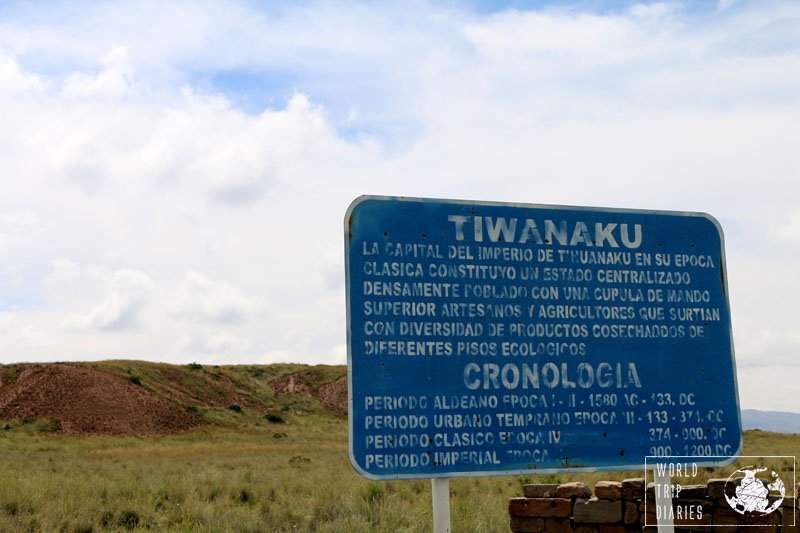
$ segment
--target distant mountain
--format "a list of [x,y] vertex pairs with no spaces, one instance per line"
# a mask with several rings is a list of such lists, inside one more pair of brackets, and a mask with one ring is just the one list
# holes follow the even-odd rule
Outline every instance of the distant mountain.
[[743,428],[744,430],[753,429],[758,429],[766,431],[785,433],[800,433],[800,413],[773,411],[762,411],[750,409],[742,409],[741,413]]

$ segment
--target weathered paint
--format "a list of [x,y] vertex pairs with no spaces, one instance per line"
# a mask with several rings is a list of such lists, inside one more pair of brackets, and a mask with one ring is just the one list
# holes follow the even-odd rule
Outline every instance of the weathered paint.
[[570,470],[620,470],[641,468],[647,455],[737,455],[742,444],[722,232],[717,221],[705,214],[363,196],[352,203],[345,218],[351,463],[363,475],[375,479],[493,475]]

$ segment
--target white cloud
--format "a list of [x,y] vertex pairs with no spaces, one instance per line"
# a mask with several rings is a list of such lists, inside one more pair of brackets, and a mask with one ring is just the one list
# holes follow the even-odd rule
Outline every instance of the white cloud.
[[112,96],[117,97],[122,96],[129,91],[133,73],[128,60],[128,53],[126,47],[114,46],[102,59],[103,69],[95,75],[80,73],[74,73],[67,78],[63,91],[65,95],[71,97],[93,97]]
[[794,243],[800,243],[800,209],[791,214],[788,221],[780,226],[775,233],[778,239],[782,241]]
[[671,3],[640,4],[619,12],[598,14],[575,7],[482,15],[455,6],[387,4],[289,4],[278,7],[226,2],[160,4],[120,2],[82,6],[80,17],[59,17],[58,6],[29,7],[25,18],[10,7],[0,27],[0,168],[0,250],[3,254],[4,295],[15,318],[0,340],[0,358],[196,357],[233,362],[279,359],[309,362],[343,362],[344,327],[342,218],[350,200],[364,193],[579,205],[597,205],[712,212],[725,227],[738,362],[750,369],[760,357],[778,357],[783,368],[791,367],[796,348],[797,261],[784,245],[800,241],[797,129],[800,85],[797,3],[720,3],[720,13],[702,13]]
[[341,344],[333,347],[331,353],[339,359],[339,364],[343,364],[347,362],[347,344]]
[[740,362],[739,367],[752,367],[771,366],[779,364],[789,367],[800,367],[800,359],[796,358],[800,350],[800,333],[793,329],[764,328],[756,331],[749,331],[747,335],[742,337],[742,341],[738,344],[738,349],[747,355]]
[[78,264],[68,259],[61,258],[51,261],[51,270],[43,282],[44,286],[52,286],[57,287],[73,283],[79,279],[82,274],[82,270]]
[[788,367],[777,364],[755,368],[739,368],[738,373],[738,379],[740,402],[741,407],[753,409],[797,412],[795,399],[797,395],[797,378],[798,372],[797,367]]
[[0,314],[0,330],[5,330],[13,323],[16,313],[7,311],[2,311]]
[[86,315],[68,317],[64,323],[69,327],[74,327],[86,329],[110,331],[129,329],[138,325],[139,314],[145,302],[147,294],[154,288],[155,284],[151,278],[143,272],[131,269],[124,269],[115,271],[110,282],[110,290],[103,300],[96,305]]
[[225,204],[249,204],[259,201],[280,178],[283,167],[302,155],[305,148],[319,136],[330,135],[320,111],[312,107],[305,96],[296,93],[290,100],[285,110],[266,110],[258,116],[254,117],[232,108],[225,99],[198,96],[190,91],[183,91],[187,101],[183,108],[168,110],[159,121],[147,145],[142,148],[139,154],[156,172],[154,177],[169,181],[179,179],[202,187],[212,200]]
[[0,213],[0,225],[23,227],[33,226],[37,224],[38,219],[34,213],[26,212],[13,211],[9,212]]
[[534,12],[522,13],[514,11],[500,13],[485,21],[480,21],[465,27],[465,33],[478,49],[479,54],[489,57],[494,61],[510,64],[509,59],[523,62],[537,71],[526,73],[525,78],[534,73],[556,69],[624,62],[647,54],[652,51],[651,41],[655,41],[656,35],[647,35],[647,29],[640,21],[652,18],[660,18],[670,12],[648,10],[645,18],[643,9],[636,11],[638,21],[624,16],[606,16],[586,14]]
[[232,353],[239,353],[249,350],[252,346],[252,342],[241,338],[230,332],[225,330],[197,336],[185,336],[178,342],[177,349],[181,352],[191,353],[203,355],[224,355]]
[[9,94],[29,92],[39,92],[45,88],[46,84],[42,78],[36,75],[21,69],[19,63],[12,57],[6,54],[0,48],[0,94]]
[[663,20],[668,17],[671,17],[682,10],[682,5],[678,3],[669,3],[634,4],[629,10],[630,15],[638,19]]
[[6,253],[15,245],[33,238],[38,220],[35,214],[28,212],[8,211],[6,212],[0,212],[0,253]]
[[238,289],[226,282],[215,282],[196,272],[188,272],[176,293],[173,311],[178,317],[191,320],[198,321],[225,323],[240,323],[248,321],[252,314],[264,308],[264,305],[245,296]]
[[717,11],[720,12],[726,10],[730,8],[739,2],[739,0],[718,0],[717,5]]

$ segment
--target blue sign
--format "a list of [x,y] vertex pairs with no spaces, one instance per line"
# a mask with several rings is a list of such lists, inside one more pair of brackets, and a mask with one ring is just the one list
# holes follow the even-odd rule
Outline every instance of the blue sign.
[[705,214],[364,196],[354,201],[345,218],[350,454],[354,469],[370,479],[427,478],[559,472],[566,470],[623,470],[643,468],[646,455],[735,456],[740,452],[741,432],[722,233],[717,221]]

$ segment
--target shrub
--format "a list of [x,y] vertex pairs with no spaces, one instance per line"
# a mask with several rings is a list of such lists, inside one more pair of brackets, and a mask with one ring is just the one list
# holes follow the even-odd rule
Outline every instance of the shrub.
[[232,404],[228,406],[228,409],[235,412],[240,413],[242,412],[242,407],[237,404]]
[[127,529],[133,529],[139,524],[140,520],[139,516],[135,511],[129,510],[124,510],[120,515],[117,521],[118,525]]
[[215,486],[210,488],[206,494],[205,499],[210,502],[215,501],[223,492],[221,488]]
[[236,501],[240,503],[247,503],[251,502],[252,498],[252,496],[248,490],[246,489],[242,489],[239,493],[236,498]]
[[42,419],[38,421],[36,428],[39,432],[52,433],[61,430],[61,424],[59,420],[53,419]]
[[272,413],[266,413],[263,418],[268,421],[268,422],[277,424],[281,424],[285,423],[285,420],[279,415]]
[[190,370],[200,370],[203,368],[202,365],[195,362],[194,362],[187,364],[187,366]]
[[5,373],[2,379],[7,383],[11,383],[15,382],[24,368],[24,365],[20,364],[5,365]]
[[128,381],[135,385],[140,386],[142,385],[141,380],[138,375],[132,375],[128,377]]
[[371,506],[383,500],[385,495],[384,489],[381,484],[375,483],[369,483],[362,491],[362,497],[367,504]]

